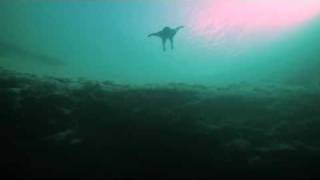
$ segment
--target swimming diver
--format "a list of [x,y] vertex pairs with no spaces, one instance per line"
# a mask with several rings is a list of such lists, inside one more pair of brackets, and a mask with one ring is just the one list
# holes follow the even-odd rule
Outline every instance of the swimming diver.
[[154,33],[149,34],[148,37],[155,36],[159,36],[157,37],[161,38],[162,42],[163,51],[166,51],[166,42],[168,38],[170,40],[171,48],[172,50],[173,48],[173,39],[177,32],[185,26],[180,26],[176,28],[173,29],[167,26],[168,27],[164,27],[161,31]]

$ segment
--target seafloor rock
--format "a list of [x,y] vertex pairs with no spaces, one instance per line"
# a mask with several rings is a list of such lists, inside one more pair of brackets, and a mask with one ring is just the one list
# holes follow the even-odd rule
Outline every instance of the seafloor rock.
[[232,151],[246,152],[249,151],[252,145],[251,145],[250,141],[246,140],[247,139],[237,138],[239,139],[235,139],[230,142],[226,144],[226,149],[230,149]]
[[240,83],[223,87],[208,87],[180,84],[172,84],[160,86],[145,86],[141,87],[117,84],[109,81],[104,82],[47,77],[42,77],[0,69],[0,117],[2,124],[0,128],[1,135],[4,139],[2,146],[4,150],[2,164],[8,174],[19,177],[99,177],[103,176],[122,177],[151,177],[155,176],[184,177],[233,176],[319,177],[318,168],[320,164],[320,113],[318,109],[320,105],[320,92],[314,89],[286,87],[278,85],[251,85],[247,83]]

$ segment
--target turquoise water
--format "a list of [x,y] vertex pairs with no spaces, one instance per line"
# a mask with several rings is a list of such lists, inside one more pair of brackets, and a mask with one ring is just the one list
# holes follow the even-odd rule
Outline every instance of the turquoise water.
[[[318,15],[295,26],[270,32],[258,31],[247,32],[241,28],[230,30],[226,24],[218,33],[208,36],[204,36],[196,32],[196,15],[203,7],[204,1],[197,2],[187,1],[124,1],[25,1],[2,1],[0,8],[0,39],[2,44],[9,44],[14,47],[1,50],[0,65],[12,69],[24,72],[62,77],[83,78],[97,80],[109,80],[122,83],[141,84],[186,83],[212,85],[219,83],[242,82],[276,82],[296,84],[313,83],[319,83],[319,48],[318,41],[320,37],[318,32],[320,28]],[[147,38],[148,34],[161,30],[165,26],[176,27],[180,25],[186,26],[175,36],[175,49],[162,52],[160,38]],[[211,31],[207,29],[203,31]]]
[[[88,178],[132,178],[181,177],[185,178],[236,177],[304,178],[320,177],[320,110],[320,2],[316,0],[202,0],[198,1],[184,0],[166,0],[160,1],[134,0],[1,0],[0,5],[0,105],[1,167],[5,174],[13,177]],[[147,36],[161,30],[167,26],[173,28],[184,26],[174,37],[174,50],[167,43],[167,50],[163,51],[160,38]]]

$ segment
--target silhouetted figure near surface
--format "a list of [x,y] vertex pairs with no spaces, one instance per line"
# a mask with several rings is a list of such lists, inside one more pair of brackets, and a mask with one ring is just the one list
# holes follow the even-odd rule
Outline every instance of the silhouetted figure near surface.
[[180,26],[178,27],[173,29],[169,27],[164,27],[161,31],[154,33],[149,34],[148,37],[155,36],[157,36],[161,38],[162,42],[163,51],[167,50],[166,49],[166,42],[168,38],[170,40],[171,48],[172,49],[174,48],[173,41],[173,39],[176,34],[180,29],[184,27],[185,26]]

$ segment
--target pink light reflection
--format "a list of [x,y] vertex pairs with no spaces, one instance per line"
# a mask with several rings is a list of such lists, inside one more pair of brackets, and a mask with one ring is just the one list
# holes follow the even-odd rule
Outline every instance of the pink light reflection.
[[320,1],[314,0],[216,0],[210,2],[199,8],[199,9],[193,16],[192,24],[196,33],[213,35],[221,33],[223,31],[233,31],[242,30],[246,32],[258,31],[263,30],[270,31],[280,30],[293,27],[301,24],[316,17],[316,16],[320,14]]

